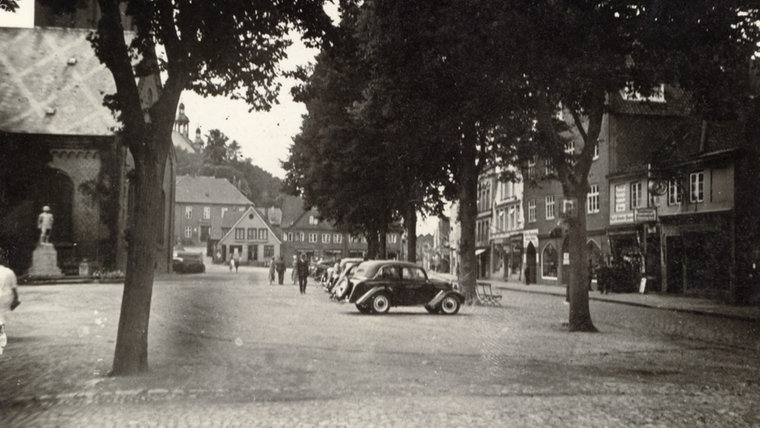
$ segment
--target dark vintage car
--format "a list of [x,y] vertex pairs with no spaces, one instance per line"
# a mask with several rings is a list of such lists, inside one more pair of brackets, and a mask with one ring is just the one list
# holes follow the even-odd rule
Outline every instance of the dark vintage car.
[[199,252],[178,252],[176,256],[173,259],[173,271],[179,273],[200,273],[205,272],[205,266],[203,260],[203,253]]
[[357,266],[352,277],[353,287],[348,301],[355,304],[358,310],[363,313],[375,313],[382,314],[387,312],[391,306],[413,306],[422,305],[430,313],[456,314],[465,298],[451,283],[429,278],[424,269],[412,263],[400,261],[366,261]]

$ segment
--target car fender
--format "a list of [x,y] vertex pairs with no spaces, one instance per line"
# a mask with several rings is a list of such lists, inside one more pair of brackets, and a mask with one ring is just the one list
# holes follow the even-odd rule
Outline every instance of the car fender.
[[426,304],[431,307],[435,307],[448,295],[452,295],[456,296],[460,303],[464,303],[464,296],[459,293],[455,291],[451,291],[441,290],[434,298]]
[[374,294],[380,291],[386,291],[390,292],[387,287],[378,285],[373,287],[366,292],[360,297],[356,300],[355,304],[363,304],[367,302]]

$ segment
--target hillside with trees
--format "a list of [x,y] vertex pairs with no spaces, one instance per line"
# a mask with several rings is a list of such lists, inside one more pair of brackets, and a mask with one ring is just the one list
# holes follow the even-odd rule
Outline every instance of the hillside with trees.
[[216,129],[212,129],[206,134],[204,143],[200,153],[192,153],[182,150],[177,150],[177,175],[212,176],[218,178],[225,178],[234,185],[258,207],[280,206],[282,202],[282,195],[280,190],[282,186],[282,181],[267,171],[254,164],[252,158],[242,158],[240,151],[240,145],[234,140],[230,141],[224,133]]

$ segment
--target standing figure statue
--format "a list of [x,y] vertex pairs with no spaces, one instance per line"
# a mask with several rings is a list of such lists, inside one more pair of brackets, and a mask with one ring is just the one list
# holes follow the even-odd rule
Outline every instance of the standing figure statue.
[[52,230],[54,218],[50,211],[50,207],[46,205],[42,208],[43,212],[39,215],[38,219],[37,228],[40,229],[40,244],[50,242],[50,235]]

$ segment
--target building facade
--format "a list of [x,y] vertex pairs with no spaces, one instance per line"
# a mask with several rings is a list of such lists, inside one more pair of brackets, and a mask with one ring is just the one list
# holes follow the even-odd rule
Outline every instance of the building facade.
[[206,247],[208,256],[215,255],[214,246],[223,236],[222,220],[227,213],[238,213],[233,215],[235,222],[242,213],[254,205],[237,188],[224,178],[219,178],[203,176],[196,177],[184,175],[177,177],[176,182],[174,243],[184,246]]
[[[232,258],[236,258],[241,264],[262,266],[281,256],[281,242],[275,231],[262,214],[252,206],[242,211],[233,211],[225,214],[226,218],[223,222],[223,234],[215,246],[215,258],[227,262]],[[234,220],[229,222],[229,218]]]

